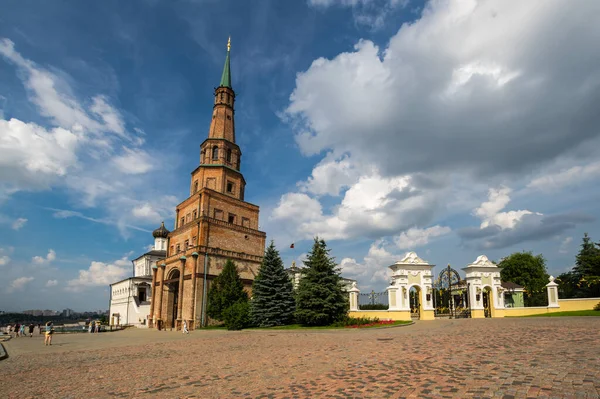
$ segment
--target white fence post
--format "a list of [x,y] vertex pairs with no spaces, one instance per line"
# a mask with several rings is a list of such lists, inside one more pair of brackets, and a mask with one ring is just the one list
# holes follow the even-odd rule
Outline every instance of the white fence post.
[[348,291],[349,293],[350,307],[350,311],[358,311],[359,309],[358,302],[358,298],[360,291],[357,287],[356,281],[352,283],[352,288]]
[[558,284],[554,282],[555,278],[552,276],[550,276],[549,279],[550,282],[546,285],[547,289],[548,301],[548,307],[551,308],[559,308],[560,306],[558,302],[558,292],[557,290]]

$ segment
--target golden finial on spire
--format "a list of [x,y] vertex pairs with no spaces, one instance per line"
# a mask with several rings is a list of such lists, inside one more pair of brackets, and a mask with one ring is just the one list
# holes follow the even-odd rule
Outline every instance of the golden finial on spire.
[[229,35],[227,46],[227,50],[229,53],[231,46],[231,40]]

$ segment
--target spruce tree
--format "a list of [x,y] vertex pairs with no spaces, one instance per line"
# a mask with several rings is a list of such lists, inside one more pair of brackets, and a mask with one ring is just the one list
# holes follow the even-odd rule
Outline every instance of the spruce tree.
[[583,297],[594,297],[600,295],[600,252],[599,245],[593,243],[587,233],[585,233],[582,242],[580,251],[576,257],[576,264],[573,269],[573,273],[579,281],[578,284],[578,296]]
[[267,247],[263,261],[259,269],[258,274],[253,282],[251,308],[251,316],[254,325],[261,327],[268,327],[284,325],[291,323],[295,309],[295,300],[293,294],[293,286],[291,281],[284,269],[283,263],[274,245],[272,240],[271,244]]
[[236,267],[233,261],[227,259],[222,271],[212,282],[208,294],[208,300],[207,313],[209,317],[218,320],[223,320],[223,311],[226,309],[239,302],[248,302],[248,293],[244,291],[242,282]]
[[329,256],[329,251],[324,240],[319,240],[317,236],[312,249],[304,263],[306,267],[300,280],[296,295],[296,308],[295,317],[299,323],[309,326],[322,326],[329,325],[346,317],[349,306],[349,299],[342,289],[340,271],[333,258]]

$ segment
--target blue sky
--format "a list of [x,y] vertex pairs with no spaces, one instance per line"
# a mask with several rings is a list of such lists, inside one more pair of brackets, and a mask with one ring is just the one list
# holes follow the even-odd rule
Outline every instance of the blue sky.
[[131,274],[131,261],[153,244],[150,233],[163,220],[172,227],[174,207],[188,194],[189,174],[199,163],[199,145],[207,135],[213,90],[220,80],[228,35],[232,37],[232,72],[236,101],[237,140],[243,151],[242,170],[247,181],[246,200],[261,206],[261,229],[277,244],[287,265],[304,257],[317,233],[327,240],[346,277],[358,279],[361,290],[383,290],[387,284],[387,266],[412,249],[432,264],[462,268],[482,254],[496,260],[521,249],[543,254],[553,275],[571,268],[584,231],[599,241],[599,147],[600,55],[596,50],[600,29],[592,18],[600,11],[598,2],[588,1],[567,9],[551,2],[369,0],[217,1],[43,2],[0,0],[0,197],[0,271],[5,287],[0,293],[0,310],[47,308],[102,309],[108,307],[108,284]]

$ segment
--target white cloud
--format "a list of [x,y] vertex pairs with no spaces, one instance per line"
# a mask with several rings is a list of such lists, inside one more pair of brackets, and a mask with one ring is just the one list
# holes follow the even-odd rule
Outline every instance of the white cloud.
[[0,266],[2,266],[7,265],[10,261],[10,257],[6,256],[8,255],[3,255],[1,256],[0,257]]
[[316,235],[325,239],[350,239],[360,237],[379,237],[395,234],[412,226],[420,226],[428,222],[436,206],[435,189],[425,193],[417,186],[417,180],[411,176],[383,177],[376,173],[359,177],[356,182],[348,188],[339,204],[328,213],[324,212],[319,200],[304,193],[289,193],[282,196],[278,205],[272,213],[271,219],[279,223],[278,227],[294,232],[297,238],[310,238]]
[[8,291],[12,292],[21,290],[29,283],[34,280],[34,277],[21,277],[12,281],[8,289]]
[[[366,39],[358,41],[353,51],[342,53],[330,59],[319,58],[305,71],[297,74],[296,85],[286,112],[296,130],[296,140],[303,154],[311,155],[331,151],[337,154],[348,154],[362,164],[374,164],[384,176],[397,176],[420,172],[461,172],[478,180],[505,174],[521,175],[546,164],[599,135],[600,116],[594,107],[600,87],[597,67],[600,63],[600,53],[594,51],[600,28],[592,16],[600,12],[600,3],[590,2],[566,10],[558,3],[532,0],[515,4],[499,0],[429,1],[418,20],[404,24],[382,49]],[[575,74],[571,64],[574,59],[580,60]],[[342,3],[351,6],[360,2],[348,1]],[[330,6],[334,1],[321,1]]]
[[498,189],[489,189],[488,195],[489,201],[482,203],[480,207],[474,210],[475,215],[482,219],[481,227],[482,229],[490,226],[497,226],[503,229],[512,229],[521,219],[525,215],[533,214],[528,210],[520,210],[516,211],[500,212],[510,201],[509,195],[511,191],[508,187],[502,187]]
[[307,192],[316,195],[325,195],[338,196],[341,189],[347,187],[356,182],[360,175],[359,171],[353,163],[349,160],[348,156],[344,156],[339,159],[334,159],[331,153],[313,168],[312,175],[304,182],[297,183],[301,192]]
[[58,285],[58,280],[48,280],[45,286],[48,287],[53,287]]
[[108,131],[111,131],[121,136],[126,136],[125,125],[119,112],[109,104],[108,99],[104,96],[94,96],[92,105],[90,107],[90,111],[100,117]]
[[113,161],[117,167],[122,173],[129,174],[134,174],[134,175],[146,173],[153,169],[152,160],[149,154],[143,150],[139,149],[135,149],[123,148],[124,154],[114,157]]
[[51,248],[46,256],[47,257],[35,256],[31,259],[33,263],[39,265],[44,265],[50,263],[56,259],[56,252],[53,250]]
[[581,166],[579,165],[553,173],[538,177],[532,180],[528,185],[529,188],[538,189],[544,191],[551,191],[578,184],[582,182],[600,177],[600,161]]
[[8,121],[0,120],[0,182],[0,191],[10,194],[21,190],[44,189],[48,188],[77,164],[77,157],[76,152],[81,140],[81,135],[61,128],[56,128],[49,130],[32,123],[25,123],[16,119],[12,119]]
[[131,271],[131,261],[124,257],[111,263],[107,263],[95,261],[91,262],[90,267],[86,270],[80,270],[78,278],[67,281],[67,284],[66,290],[74,292],[80,292],[89,287],[106,286],[122,279]]
[[542,240],[559,235],[581,223],[587,223],[594,220],[591,216],[579,213],[573,213],[546,215],[526,210],[500,212],[510,201],[510,189],[502,187],[498,189],[490,189],[488,195],[489,201],[483,203],[472,212],[483,220],[479,227],[467,227],[458,230],[458,235],[465,240],[477,240],[481,249],[505,248],[525,241]]
[[11,224],[12,229],[17,230],[21,229],[27,223],[28,219],[24,218],[18,218]]
[[89,111],[100,119],[94,119],[79,103],[73,95],[69,85],[56,74],[50,72],[38,66],[32,61],[25,58],[15,50],[13,42],[7,39],[0,39],[0,54],[18,67],[21,71],[26,88],[30,91],[30,96],[33,103],[37,105],[42,115],[51,119],[54,124],[65,128],[78,130],[83,129],[93,133],[110,132],[121,136],[125,135],[124,124],[118,111],[108,104],[104,96],[94,96]]
[[[127,238],[137,223],[155,223],[171,216],[173,208],[165,209],[175,203],[170,196],[163,195],[164,188],[154,184],[156,176],[147,172],[154,170],[151,150],[139,147],[145,143],[143,130],[133,128],[133,132],[128,131],[121,112],[111,105],[106,95],[92,95],[90,101],[78,101],[71,86],[73,80],[65,73],[57,69],[52,73],[19,54],[10,40],[0,38],[0,56],[17,67],[18,73],[28,91],[30,100],[38,107],[40,114],[48,118],[49,122],[57,127],[47,128],[14,119],[8,121],[0,120],[0,201],[19,191],[45,190],[57,187],[66,189],[75,208],[102,208],[103,214],[98,217],[88,217],[78,210],[69,216],[77,216],[91,221],[116,225],[123,237]],[[163,168],[161,175],[164,179],[169,168]]]
[[367,254],[361,263],[352,258],[343,258],[340,263],[340,267],[342,271],[342,276],[348,278],[357,279],[359,288],[363,291],[374,288],[377,284],[388,283],[390,279],[390,269],[387,267],[402,257],[391,253],[385,249],[385,242],[380,239],[371,244]]
[[394,238],[395,243],[399,249],[413,249],[428,244],[431,238],[442,236],[450,233],[451,229],[449,227],[436,225],[425,229],[411,228]]

